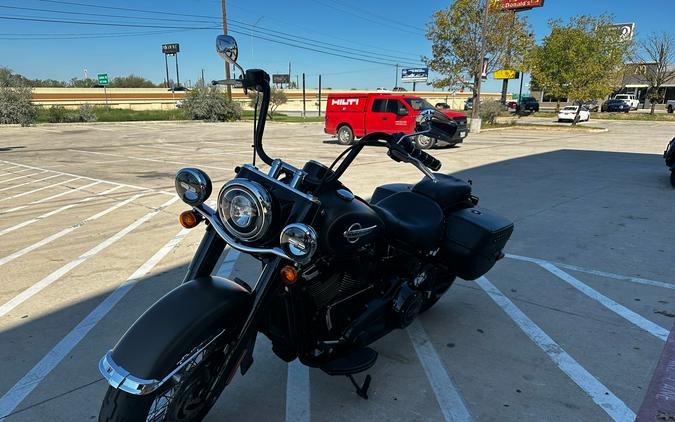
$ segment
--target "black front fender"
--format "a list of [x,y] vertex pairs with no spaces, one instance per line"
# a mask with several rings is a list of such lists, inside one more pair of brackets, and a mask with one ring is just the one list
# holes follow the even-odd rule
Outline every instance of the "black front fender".
[[206,276],[189,281],[177,287],[160,299],[140,317],[127,331],[108,355],[114,363],[136,378],[160,380],[173,370],[178,362],[190,349],[224,328],[241,326],[250,312],[253,297],[246,289],[234,282],[225,278]]

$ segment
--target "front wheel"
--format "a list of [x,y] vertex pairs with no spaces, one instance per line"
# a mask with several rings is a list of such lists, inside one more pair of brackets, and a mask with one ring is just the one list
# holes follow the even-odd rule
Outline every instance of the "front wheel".
[[337,142],[341,145],[351,145],[354,140],[354,134],[352,129],[348,125],[343,125],[338,129],[337,136]]
[[436,141],[435,139],[424,135],[418,135],[415,139],[415,143],[417,148],[420,149],[431,149],[435,145]]
[[[99,416],[99,422],[172,421],[200,421],[205,417],[224,389],[228,380],[224,370],[227,354],[223,352],[222,342],[215,342],[204,350],[185,368],[180,377],[173,379],[156,391],[142,396],[130,394],[112,387],[109,387],[102,404]],[[200,349],[196,345],[184,356],[190,356]]]

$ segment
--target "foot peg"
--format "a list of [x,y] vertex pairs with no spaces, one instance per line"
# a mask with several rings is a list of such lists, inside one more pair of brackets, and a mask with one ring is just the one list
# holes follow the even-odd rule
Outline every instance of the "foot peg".
[[370,375],[366,375],[366,377],[362,385],[360,387],[351,374],[347,375],[347,376],[353,385],[356,389],[357,395],[366,400],[368,400],[368,394],[367,394],[372,378]]

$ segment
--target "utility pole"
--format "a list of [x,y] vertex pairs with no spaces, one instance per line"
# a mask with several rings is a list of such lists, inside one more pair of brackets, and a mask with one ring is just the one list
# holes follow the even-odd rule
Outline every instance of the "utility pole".
[[165,54],[165,58],[166,76],[166,88],[168,88],[170,87],[169,78],[168,61],[168,56],[169,55]]
[[395,69],[395,88],[399,87],[398,86],[398,73],[399,65],[397,62]]
[[[506,60],[507,64],[506,69],[511,69],[512,49],[512,39],[510,36],[508,42],[507,54],[507,58]],[[503,104],[506,104],[506,98],[508,90],[509,79],[503,79],[502,87],[501,100]],[[511,11],[509,12],[512,16],[512,28],[515,28],[516,24],[516,11]]]
[[291,87],[291,62],[289,61],[288,73],[289,77],[288,82],[288,89],[292,88]]
[[322,82],[322,78],[321,74],[319,74],[318,79],[318,115],[320,118],[321,114],[321,94]]
[[490,0],[485,0],[481,30],[481,47],[477,71],[477,80],[475,89],[476,91],[476,95],[472,110],[472,114],[471,131],[475,133],[479,133],[481,124],[479,115],[481,92],[482,74],[485,67],[486,41],[488,19]]
[[302,113],[303,119],[306,115],[306,107],[305,88],[305,73],[303,73],[302,76],[302,95],[303,111]]
[[[228,32],[227,27],[226,0],[221,0],[222,12],[223,34],[227,35]],[[226,79],[230,79],[230,70],[229,63],[225,62],[225,67]],[[232,96],[231,85],[228,84],[226,87],[227,92],[227,96],[230,101],[232,100]]]
[[178,58],[178,53],[175,54],[176,73],[177,78],[176,85],[178,88],[180,85],[179,71]]
[[201,83],[202,87],[205,87],[205,81],[204,70],[202,67],[201,72]]

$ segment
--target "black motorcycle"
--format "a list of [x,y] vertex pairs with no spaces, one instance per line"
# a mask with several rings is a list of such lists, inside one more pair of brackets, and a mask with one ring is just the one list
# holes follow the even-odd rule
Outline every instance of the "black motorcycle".
[[664,152],[663,156],[665,160],[666,164],[669,168],[671,172],[670,181],[672,186],[675,188],[675,137],[669,143]]
[[[307,366],[320,368],[330,375],[348,376],[360,396],[366,398],[370,377],[360,386],[352,376],[373,366],[378,353],[367,346],[395,329],[406,327],[421,313],[433,306],[458,277],[472,281],[486,273],[504,255],[502,251],[514,230],[512,222],[478,206],[478,198],[472,195],[470,183],[435,172],[442,163],[414,146],[412,139],[421,134],[439,139],[452,138],[456,129],[454,122],[435,110],[424,111],[418,120],[418,131],[412,135],[371,133],[347,149],[329,167],[311,160],[300,169],[267,155],[262,144],[270,97],[269,75],[260,69],[245,70],[236,64],[238,52],[235,40],[229,36],[217,37],[217,53],[241,70],[241,79],[217,82],[257,91],[261,98],[255,126],[253,164],[235,168],[236,177],[220,189],[215,210],[204,204],[212,190],[210,178],[201,170],[192,168],[179,170],[174,183],[178,194],[192,209],[181,214],[181,224],[190,228],[205,222],[205,235],[187,271],[184,282],[148,309],[100,361],[99,368],[110,385],[98,417],[103,421],[182,421],[203,419],[238,370],[245,375],[253,364],[252,353],[259,332],[271,339],[275,355],[287,362],[298,359]],[[339,179],[364,147],[383,148],[394,161],[413,164],[426,175],[419,183],[378,186],[370,201],[358,198]],[[262,271],[253,285],[212,275],[226,244],[261,261]],[[256,155],[271,168],[266,175],[255,166]]]

